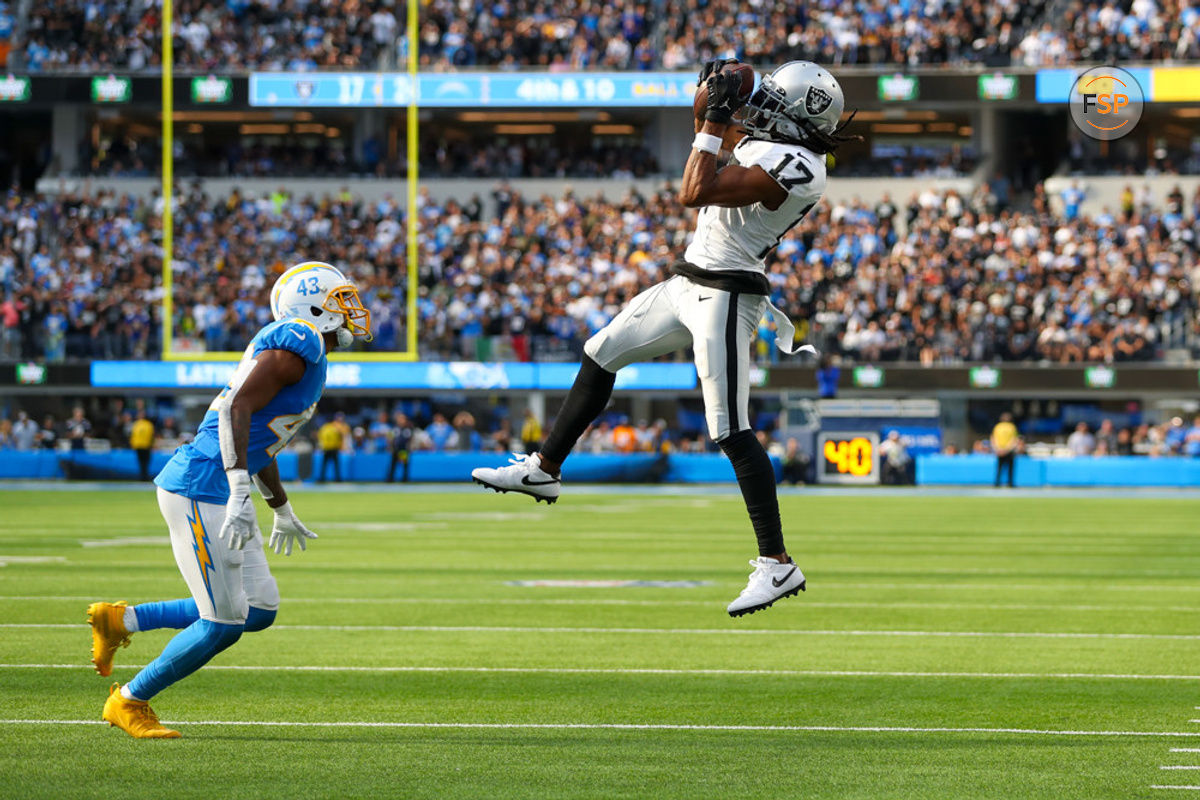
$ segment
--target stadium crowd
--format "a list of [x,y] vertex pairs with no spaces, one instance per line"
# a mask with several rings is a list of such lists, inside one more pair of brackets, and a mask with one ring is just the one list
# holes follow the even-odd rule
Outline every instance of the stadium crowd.
[[[1106,417],[1095,427],[1084,421],[1071,425],[1064,425],[1053,435],[1040,434],[1035,442],[1026,442],[1023,436],[1017,440],[1015,450],[1020,453],[1028,453],[1037,457],[1059,457],[1082,458],[1114,456],[1179,457],[1200,458],[1200,416],[1194,417],[1189,425],[1180,415],[1157,424],[1142,422],[1121,426]],[[976,454],[991,454],[996,452],[995,440],[981,438],[974,441],[970,451]],[[943,452],[951,455],[958,454],[958,448],[949,445]]]
[[[872,209],[859,202],[823,203],[784,239],[767,263],[773,302],[798,321],[802,334],[822,350],[856,361],[917,361],[923,364],[1024,360],[1063,363],[1149,360],[1196,340],[1200,195],[1153,198],[1147,189],[1127,190],[1119,207],[1088,218],[1079,211],[1084,189],[1065,192],[1060,212],[1040,188],[1029,211],[1009,209],[1006,182],[997,180],[968,197],[928,190],[901,202],[886,196]],[[422,194],[418,311],[421,354],[426,359],[514,360],[578,358],[584,339],[608,322],[633,295],[662,278],[687,244],[693,219],[668,185],[646,197],[631,191],[620,199],[575,196],[526,198],[502,181],[490,197],[440,202]],[[394,197],[366,204],[345,189],[336,197],[293,197],[282,187],[269,195],[210,198],[194,183],[177,194],[174,276],[175,346],[238,351],[267,317],[266,294],[276,274],[298,258],[314,258],[339,264],[356,280],[374,316],[376,350],[404,349],[404,208]],[[162,292],[157,248],[159,199],[138,200],[103,193],[48,196],[9,195],[0,213],[0,359],[156,356]],[[770,323],[765,321],[755,348],[758,359],[776,359]]]
[[1127,2],[1112,0],[1071,0],[1058,24],[1049,19],[1027,32],[1014,51],[1014,62],[1028,66],[1078,63],[1110,64],[1146,61],[1187,61],[1200,59],[1200,9],[1193,0],[1134,0]]
[[[383,480],[407,480],[409,455],[414,452],[532,452],[541,442],[544,424],[529,411],[517,420],[505,408],[477,409],[430,404],[427,400],[403,400],[360,407],[352,412],[330,411],[318,415],[287,448],[292,452],[313,455],[312,478],[342,480],[339,454],[391,454],[389,469]],[[136,452],[168,452],[191,439],[195,428],[179,424],[178,409],[171,403],[150,407],[143,398],[119,398],[96,399],[75,407],[61,419],[52,414],[33,415],[21,408],[0,415],[0,451],[132,449]],[[1055,420],[1039,420],[1042,431],[1029,442],[1020,437],[1017,450],[1037,456],[1082,458],[1124,456],[1200,458],[1200,415],[1189,423],[1177,416],[1160,423],[1138,422],[1122,426],[1105,417],[1094,429],[1084,421],[1073,425],[1059,419],[1052,432],[1046,426]],[[681,414],[671,425],[664,419],[634,421],[616,410],[601,417],[582,437],[574,452],[597,454],[695,452],[714,451],[711,441]],[[770,422],[757,434],[764,447],[782,460],[785,481],[793,482],[810,480],[809,462],[792,438],[785,442],[776,439]],[[977,454],[993,453],[994,442],[980,437],[970,449]],[[911,462],[898,435],[892,432],[884,438]],[[149,478],[149,457],[144,459],[143,476]],[[946,447],[947,455],[959,452],[955,447]]]
[[[479,407],[479,418],[468,408],[409,399],[361,406],[353,412],[329,411],[319,414],[288,447],[289,451],[315,456],[314,477],[341,479],[338,454],[391,454],[391,478],[401,478],[407,474],[407,456],[413,452],[530,452],[542,443],[543,423],[528,409],[522,419],[513,420],[506,406]],[[180,411],[175,403],[161,399],[151,408],[144,398],[94,398],[76,406],[61,420],[52,413],[33,415],[23,407],[0,415],[0,449],[69,451],[127,449],[147,452],[168,452],[192,439],[195,427],[179,425]],[[616,454],[715,451],[715,446],[684,416],[671,428],[664,419],[631,421],[627,415],[611,411],[598,420],[580,440],[576,452]],[[776,446],[767,431],[760,435],[765,446]]]
[[593,69],[622,70],[655,68],[659,59],[652,37],[656,12],[662,13],[663,3],[634,0],[569,0],[560,3],[543,0],[516,0],[504,3],[489,3],[476,0],[433,0],[426,8],[420,34],[420,61],[423,66],[435,69],[482,67],[505,69],[530,66],[559,71]]
[[[178,69],[196,72],[234,72],[252,70],[304,70],[376,67],[382,54],[393,57],[402,24],[393,4],[384,0],[353,0],[343,3],[259,0],[227,0],[218,3],[199,0],[174,0],[174,63]],[[153,0],[41,0],[31,5],[23,41],[17,44],[23,68],[33,72],[64,71],[84,72],[157,70],[161,64],[161,5]]]
[[665,26],[664,68],[683,69],[712,57],[735,57],[753,64],[775,64],[799,58],[826,64],[896,64],[911,65],[980,63],[994,66],[1008,63],[1011,51],[1023,33],[1044,10],[1046,2],[1014,3],[984,3],[974,0],[927,3],[835,0],[815,5],[776,0],[745,4],[726,0],[691,0],[674,6]]
[[[1122,207],[1087,218],[1079,213],[1082,189],[1057,214],[1039,185],[1029,212],[1004,209],[1002,182],[993,182],[966,199],[951,190],[942,195],[929,191],[911,197],[902,208],[887,198],[872,210],[857,204],[824,208],[802,226],[799,241],[786,242],[773,254],[772,276],[784,283],[784,307],[795,317],[811,320],[818,347],[865,361],[907,360],[927,364],[969,361],[1119,362],[1155,359],[1165,345],[1180,346],[1196,326],[1197,234],[1200,192],[1187,203],[1177,188],[1159,207],[1146,189],[1138,203],[1130,192]],[[802,258],[807,265],[796,273],[789,260]],[[902,215],[904,234],[895,231]]]
[[[1193,60],[1200,58],[1195,0],[1074,0],[1060,18],[1056,4],[951,0],[916,4],[899,0],[833,0],[815,5],[776,0],[737,4],[728,0],[649,0],[572,0],[556,3],[534,0],[487,3],[480,0],[432,0],[422,5],[418,55],[424,69],[473,68],[575,70],[691,69],[706,58],[733,56],[763,66],[799,57],[834,64],[1022,64],[1036,66],[1085,60],[1097,63],[1158,59]],[[173,56],[180,69],[196,71],[285,70],[395,67],[405,55],[403,5],[383,0],[332,3],[313,0],[226,0],[220,2],[176,1]],[[19,64],[31,71],[151,70],[158,68],[158,5],[150,0],[48,0],[34,4],[16,46]]]

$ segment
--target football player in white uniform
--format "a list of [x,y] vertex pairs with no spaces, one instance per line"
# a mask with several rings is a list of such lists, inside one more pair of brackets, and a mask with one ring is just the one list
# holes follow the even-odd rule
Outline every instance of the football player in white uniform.
[[[783,540],[773,466],[751,427],[748,410],[749,350],[763,313],[770,313],[777,327],[777,345],[787,353],[794,352],[795,329],[789,318],[769,303],[764,259],[821,198],[826,182],[826,155],[848,138],[839,132],[844,103],[842,89],[830,73],[813,62],[788,62],[764,78],[747,102],[740,97],[741,76],[723,69],[730,61],[707,62],[699,77],[709,93],[703,121],[697,120],[697,132],[679,190],[682,203],[700,209],[695,234],[682,259],[672,266],[673,277],[637,295],[608,325],[587,341],[582,367],[540,452],[518,457],[510,467],[474,469],[473,480],[498,491],[516,491],[553,503],[560,493],[560,468],[580,436],[609,403],[617,369],[691,345],[701,385],[709,433],[732,462],[760,548],[747,587],[726,609],[732,617],[752,613],[805,589],[805,576],[788,555]],[[718,169],[718,156],[724,142],[739,138],[725,167]],[[741,120],[734,126],[733,116],[744,103]]]

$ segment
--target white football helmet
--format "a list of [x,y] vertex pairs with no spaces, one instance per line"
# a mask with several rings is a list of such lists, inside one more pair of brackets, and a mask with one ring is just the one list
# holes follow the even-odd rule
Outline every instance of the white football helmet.
[[326,263],[312,261],[299,264],[288,269],[275,282],[270,295],[271,312],[275,320],[298,318],[310,322],[321,332],[337,331],[339,347],[348,347],[357,336],[371,342],[370,313],[364,306],[354,285],[341,271]]
[[844,94],[836,79],[825,69],[809,61],[792,61],[781,66],[762,78],[760,84],[744,107],[742,124],[752,137],[779,142],[800,144],[821,152],[827,152],[836,147],[837,141],[834,137],[844,108]]

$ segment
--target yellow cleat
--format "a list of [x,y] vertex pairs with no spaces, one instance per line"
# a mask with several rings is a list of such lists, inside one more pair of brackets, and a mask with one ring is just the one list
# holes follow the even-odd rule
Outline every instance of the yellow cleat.
[[112,673],[113,659],[117,648],[130,645],[130,633],[126,630],[123,619],[126,606],[125,600],[115,603],[100,602],[91,604],[87,610],[87,619],[92,629],[93,646],[91,659],[96,671],[102,676],[108,676]]
[[134,738],[180,738],[181,734],[177,731],[163,727],[155,713],[145,701],[126,699],[120,692],[120,684],[114,683],[110,690],[110,694],[104,706],[101,718],[112,726],[119,727]]

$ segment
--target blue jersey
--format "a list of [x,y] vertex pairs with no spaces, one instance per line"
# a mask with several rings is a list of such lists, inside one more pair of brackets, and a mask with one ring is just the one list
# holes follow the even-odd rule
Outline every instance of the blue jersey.
[[229,492],[219,441],[219,413],[234,385],[239,385],[252,367],[252,359],[265,350],[286,350],[304,358],[306,369],[301,380],[280,390],[264,407],[251,415],[247,462],[248,471],[252,476],[269,464],[313,414],[325,384],[327,365],[323,335],[308,321],[297,319],[287,319],[268,324],[251,341],[234,376],[209,407],[193,442],[181,446],[154,481],[164,490],[203,502],[223,504],[228,500]]

